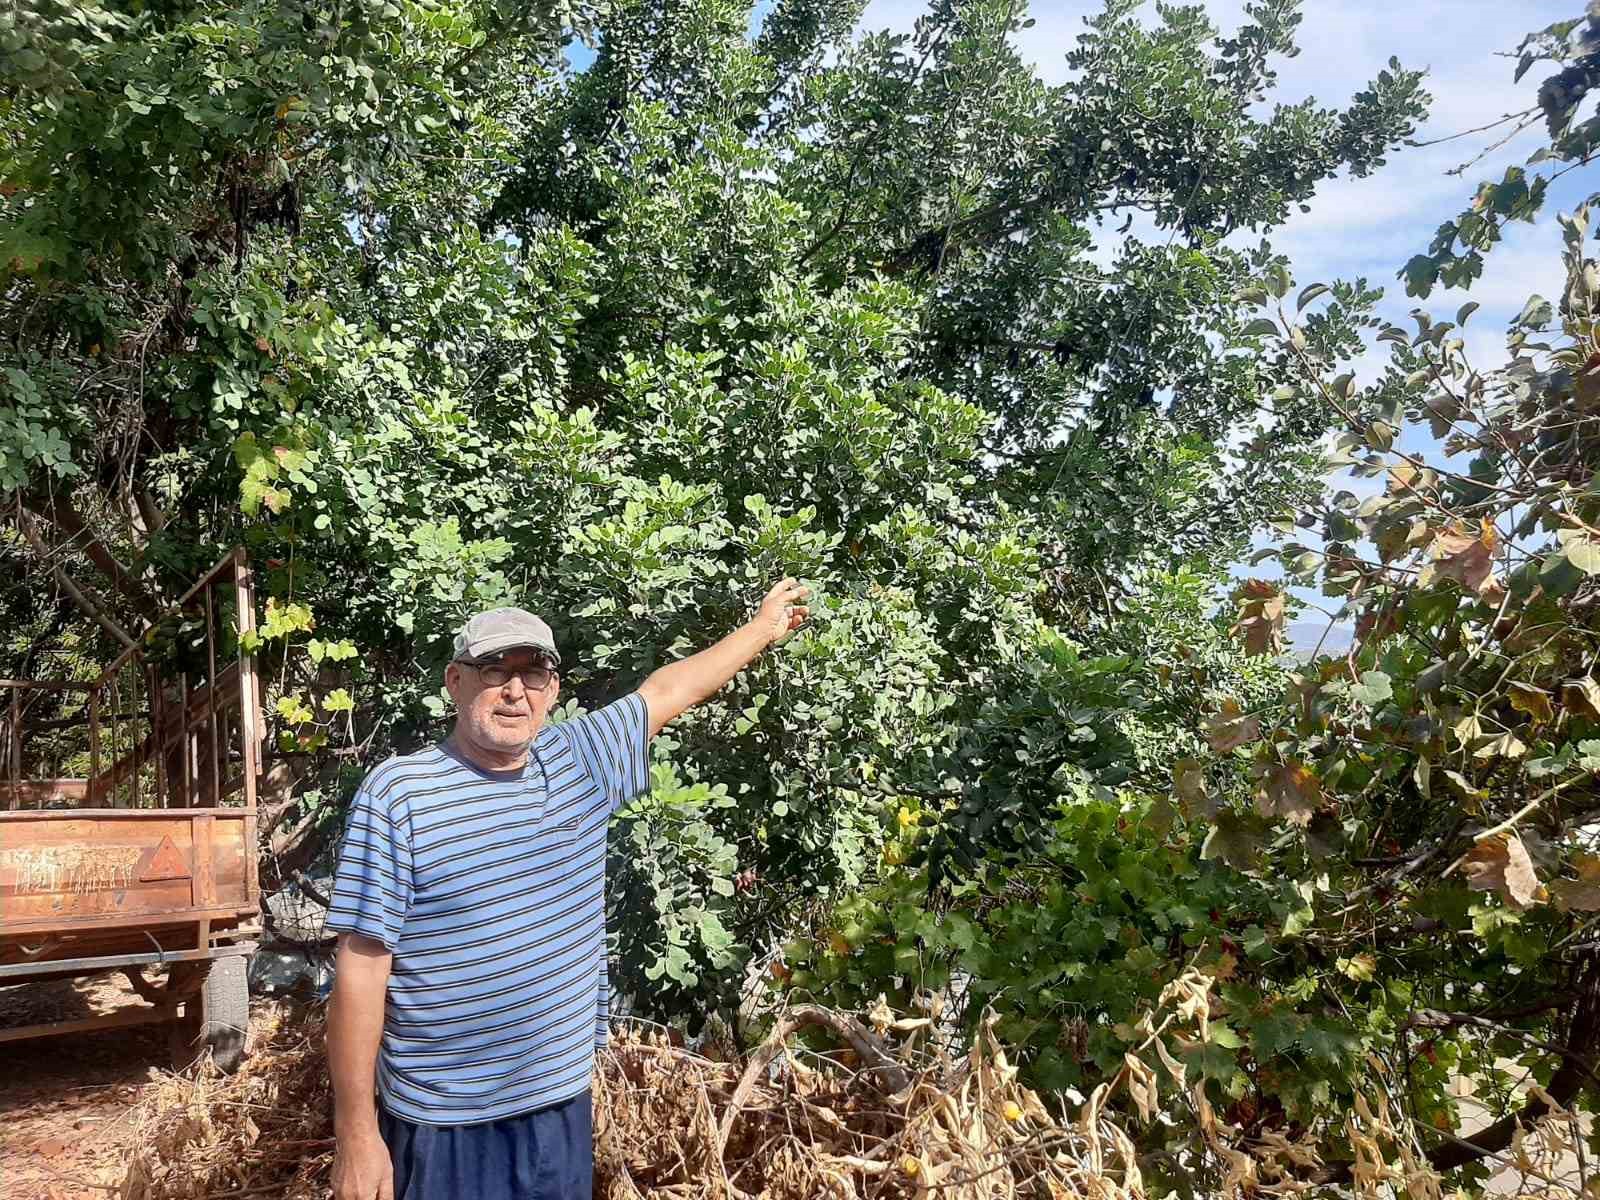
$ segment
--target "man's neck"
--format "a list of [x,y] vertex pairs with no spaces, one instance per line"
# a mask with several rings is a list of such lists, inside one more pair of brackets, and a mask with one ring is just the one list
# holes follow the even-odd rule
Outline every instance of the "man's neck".
[[522,768],[528,760],[528,748],[524,747],[520,752],[502,752],[475,744],[463,736],[458,728],[448,737],[448,745],[455,754],[482,769],[490,771],[510,771]]

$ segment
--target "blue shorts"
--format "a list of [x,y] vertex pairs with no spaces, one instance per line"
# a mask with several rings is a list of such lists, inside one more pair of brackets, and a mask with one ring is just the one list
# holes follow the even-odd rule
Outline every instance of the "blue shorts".
[[394,1164],[394,1200],[591,1200],[593,1164],[591,1095],[587,1090],[575,1098],[514,1117],[469,1125],[433,1126],[410,1123],[379,1108],[379,1127]]

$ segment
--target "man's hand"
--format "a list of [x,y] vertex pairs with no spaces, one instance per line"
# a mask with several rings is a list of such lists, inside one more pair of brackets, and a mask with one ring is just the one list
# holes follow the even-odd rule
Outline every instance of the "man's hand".
[[772,644],[802,626],[810,612],[801,602],[809,596],[809,590],[795,579],[785,578],[768,592],[754,618],[707,650],[657,670],[638,688],[648,711],[648,731],[651,736],[686,709],[707,699]]
[[775,643],[801,626],[809,616],[809,609],[802,602],[810,596],[810,590],[793,578],[785,578],[769,590],[753,623],[758,626],[767,637],[767,644]]
[[336,1155],[332,1176],[333,1200],[394,1200],[393,1166],[388,1149],[375,1127],[374,1128],[361,1134],[339,1136]]

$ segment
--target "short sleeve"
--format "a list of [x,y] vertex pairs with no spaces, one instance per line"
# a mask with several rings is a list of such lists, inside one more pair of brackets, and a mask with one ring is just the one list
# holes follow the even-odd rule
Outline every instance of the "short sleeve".
[[397,948],[412,896],[412,861],[408,825],[389,803],[376,799],[363,787],[354,797],[339,855],[330,907],[325,922],[326,928],[360,934],[379,942],[392,952]]
[[648,720],[646,702],[635,692],[599,710],[564,722],[559,727],[571,741],[575,753],[607,797],[609,807],[612,812],[649,788]]

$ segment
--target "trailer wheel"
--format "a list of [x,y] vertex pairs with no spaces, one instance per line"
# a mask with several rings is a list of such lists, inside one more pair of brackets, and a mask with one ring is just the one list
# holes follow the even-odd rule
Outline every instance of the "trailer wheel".
[[208,1050],[219,1071],[232,1074],[242,1062],[248,1019],[248,986],[245,955],[229,955],[212,961],[198,992],[184,1003],[181,1016],[173,1028],[170,1041],[174,1071],[186,1071],[200,1061]]

